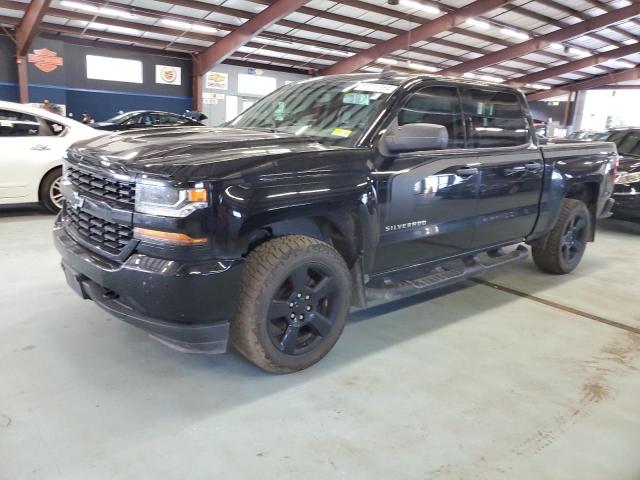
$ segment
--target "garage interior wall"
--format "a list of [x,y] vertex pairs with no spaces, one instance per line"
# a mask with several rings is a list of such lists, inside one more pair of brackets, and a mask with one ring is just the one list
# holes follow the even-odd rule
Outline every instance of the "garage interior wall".
[[15,45],[11,39],[5,35],[0,35],[0,99],[10,101],[17,102],[19,98],[17,71],[15,56],[16,52]]
[[[142,109],[155,109],[181,113],[192,108],[191,60],[150,54],[124,48],[109,48],[79,45],[59,40],[44,38],[37,38],[28,52],[45,48],[63,59],[63,65],[49,72],[42,71],[30,62],[28,71],[30,103],[40,103],[47,99],[57,104],[66,106],[67,113],[72,113],[77,118],[85,112],[90,114],[96,121],[104,120],[122,111]],[[94,55],[122,59],[138,60],[142,63],[143,83],[131,83],[123,76],[123,81],[111,81],[91,79],[87,78],[86,55]],[[0,61],[0,99],[16,101],[18,93],[15,58],[15,47],[8,37],[2,37]],[[181,85],[156,84],[156,65],[167,65],[181,68]]]
[[[268,93],[260,94],[255,92],[260,91],[260,84],[271,84],[278,88],[282,87],[288,82],[292,82],[310,78],[308,75],[231,65],[220,64],[203,76],[203,112],[208,118],[207,123],[211,125],[218,125],[232,118],[243,111]],[[239,78],[243,75],[255,75],[255,81],[251,82],[254,88],[243,90],[243,86],[248,82],[241,82],[239,87]],[[210,80],[210,75],[217,73],[226,75],[226,81],[215,83]]]

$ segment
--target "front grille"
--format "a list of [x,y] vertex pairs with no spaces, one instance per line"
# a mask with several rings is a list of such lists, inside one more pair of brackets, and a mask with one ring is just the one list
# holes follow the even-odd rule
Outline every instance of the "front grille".
[[87,193],[92,196],[108,201],[131,207],[135,204],[135,182],[120,181],[112,177],[99,175],[99,174],[78,169],[71,166],[67,168],[67,178],[71,183],[76,191],[80,193]]
[[113,255],[118,255],[129,243],[133,237],[133,230],[131,227],[107,221],[81,210],[68,207],[65,210],[70,225],[84,240],[97,247]]

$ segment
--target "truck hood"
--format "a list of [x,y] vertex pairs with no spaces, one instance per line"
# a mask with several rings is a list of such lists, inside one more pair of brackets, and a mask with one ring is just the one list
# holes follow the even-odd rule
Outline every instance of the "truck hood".
[[100,168],[107,168],[117,173],[132,175],[141,173],[181,180],[205,180],[225,177],[250,170],[257,174],[268,172],[278,173],[278,161],[304,153],[323,152],[330,150],[349,151],[343,147],[326,146],[310,138],[292,134],[232,128],[179,127],[172,128],[141,130],[108,135],[74,144],[67,155],[72,163],[81,163]]

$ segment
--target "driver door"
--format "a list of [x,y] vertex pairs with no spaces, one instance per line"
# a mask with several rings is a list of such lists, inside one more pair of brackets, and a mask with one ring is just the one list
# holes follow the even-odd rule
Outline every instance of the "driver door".
[[[384,154],[380,167],[372,174],[376,179],[380,210],[381,225],[380,239],[374,262],[374,272],[380,272],[416,265],[456,255],[471,248],[473,242],[474,222],[479,186],[479,171],[474,165],[475,157],[465,149],[465,127],[458,87],[438,84],[422,87],[407,97],[390,125],[397,121],[398,126],[416,123],[439,125],[447,128],[447,143],[432,150],[418,150]],[[385,133],[380,140],[381,144],[385,141]]]

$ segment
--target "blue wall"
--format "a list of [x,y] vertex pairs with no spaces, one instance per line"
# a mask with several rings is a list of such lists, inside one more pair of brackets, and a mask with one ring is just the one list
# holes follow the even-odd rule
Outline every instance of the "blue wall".
[[[88,113],[97,121],[105,120],[115,115],[120,111],[151,109],[163,110],[180,114],[192,108],[191,87],[191,61],[187,58],[175,58],[121,48],[113,48],[98,46],[77,45],[72,42],[45,37],[36,39],[29,52],[46,47],[64,60],[63,65],[50,72],[42,72],[32,64],[28,64],[29,98],[30,103],[41,103],[46,99],[54,103],[66,106],[66,111],[78,118],[84,113]],[[142,62],[144,83],[117,82],[89,79],[86,72],[86,57],[89,53],[109,57],[134,59]],[[15,45],[6,36],[0,35],[0,100],[19,101],[19,92],[17,82],[17,70],[15,62]],[[155,65],[171,65],[182,69],[182,85],[159,84],[155,80]]]
[[15,102],[19,102],[19,96],[18,85],[15,83],[0,83],[0,100]]

